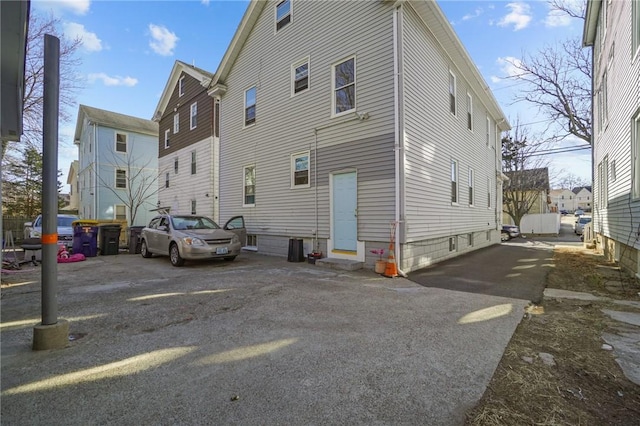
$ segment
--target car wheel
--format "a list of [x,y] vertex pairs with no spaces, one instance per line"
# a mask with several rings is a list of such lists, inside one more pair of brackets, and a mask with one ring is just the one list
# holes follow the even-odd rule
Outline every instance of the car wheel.
[[179,267],[184,265],[184,260],[180,255],[178,247],[174,242],[170,247],[170,260],[172,265],[176,267]]
[[147,258],[148,258],[152,257],[152,253],[148,250],[147,244],[145,240],[142,240],[141,243],[141,253],[142,257]]
[[224,260],[227,261],[233,261],[236,257],[237,256],[232,256],[230,257],[225,257]]
[[502,232],[501,235],[501,241],[504,242],[509,240],[510,238],[509,234],[505,232]]

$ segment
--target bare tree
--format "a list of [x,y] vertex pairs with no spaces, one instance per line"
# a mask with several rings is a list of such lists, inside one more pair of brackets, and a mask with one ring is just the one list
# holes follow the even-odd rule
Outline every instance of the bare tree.
[[[81,63],[80,59],[76,55],[82,41],[78,38],[71,40],[66,38],[60,28],[60,19],[51,15],[43,15],[33,11],[30,15],[25,64],[25,88],[23,96],[23,134],[21,138],[21,143],[42,152],[43,93],[44,75],[44,35],[49,34],[60,38],[60,100],[59,117],[62,122],[68,122],[72,117],[70,110],[74,107],[76,94],[82,87],[81,80],[78,76],[77,71]],[[2,159],[4,159],[6,150],[11,147],[8,142],[2,141]]]
[[516,123],[513,130],[513,134],[509,133],[502,139],[502,161],[503,171],[509,179],[503,186],[503,212],[511,217],[515,225],[520,226],[521,219],[535,207],[544,207],[548,202],[547,196],[549,189],[549,174],[548,161],[537,153],[545,146],[547,142],[534,142],[528,136],[528,129]]
[[159,174],[155,167],[149,167],[152,160],[143,161],[129,153],[123,156],[122,153],[117,154],[112,151],[111,165],[115,168],[116,172],[115,182],[107,178],[100,173],[96,173],[99,185],[111,191],[122,203],[126,207],[129,220],[128,225],[134,224],[138,212],[140,208],[146,205],[148,209],[154,208],[157,206],[150,201],[159,191],[158,178]]
[[[549,118],[550,124],[545,133],[552,133],[550,140],[559,141],[571,135],[591,143],[592,124],[591,115],[591,62],[592,64],[591,51],[583,48],[580,37],[575,37],[553,45],[547,45],[534,54],[523,53],[521,60],[508,61],[518,72],[507,78],[523,82],[526,88],[514,96],[516,102],[522,101],[535,105],[542,114]],[[584,20],[585,4],[562,0],[553,0],[549,3],[556,13],[565,14],[572,18]]]
[[567,174],[562,176],[557,180],[557,185],[562,189],[567,189],[571,190],[577,187],[591,186],[591,182],[572,173]]

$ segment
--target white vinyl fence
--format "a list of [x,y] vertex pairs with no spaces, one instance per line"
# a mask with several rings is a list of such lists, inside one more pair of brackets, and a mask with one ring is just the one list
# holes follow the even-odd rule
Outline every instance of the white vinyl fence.
[[557,213],[545,213],[543,214],[527,214],[521,219],[520,228],[519,227],[521,234],[553,234],[558,235],[560,230],[561,216]]

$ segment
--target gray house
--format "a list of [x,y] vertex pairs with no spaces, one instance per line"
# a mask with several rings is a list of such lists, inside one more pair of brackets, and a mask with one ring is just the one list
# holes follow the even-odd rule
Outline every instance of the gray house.
[[588,1],[583,38],[583,45],[592,47],[593,57],[592,81],[593,93],[593,129],[592,134],[594,178],[593,183],[593,224],[597,243],[609,259],[619,261],[622,266],[636,273],[640,273],[640,241],[637,236],[640,225],[640,1]]
[[407,272],[500,241],[501,186],[500,133],[510,128],[506,118],[437,4],[431,1],[301,2],[282,0],[251,2],[216,73],[208,94],[220,102],[219,216],[244,215],[251,245],[259,252],[285,256],[291,239],[303,239],[305,251],[322,251],[325,257],[373,264],[376,257],[371,250],[389,247],[391,237],[395,239],[395,259],[399,268]]

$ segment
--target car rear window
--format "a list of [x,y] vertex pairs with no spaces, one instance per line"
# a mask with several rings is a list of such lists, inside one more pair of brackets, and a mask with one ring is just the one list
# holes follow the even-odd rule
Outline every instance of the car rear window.
[[73,222],[73,221],[78,220],[78,218],[72,217],[58,217],[57,220],[57,226],[60,227],[71,227]]

